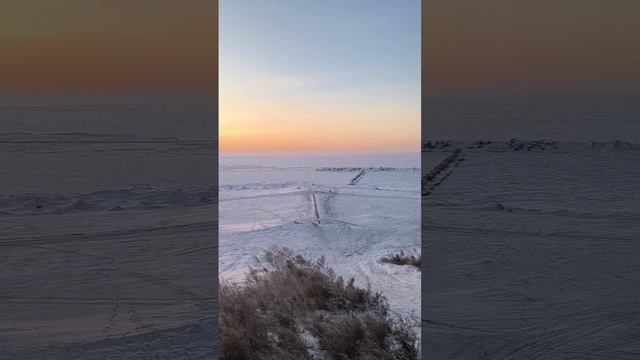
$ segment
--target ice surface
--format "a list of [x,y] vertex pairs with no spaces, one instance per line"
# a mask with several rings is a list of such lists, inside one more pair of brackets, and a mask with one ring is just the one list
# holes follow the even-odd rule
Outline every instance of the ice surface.
[[438,89],[431,93],[423,92],[422,114],[428,114],[423,121],[423,140],[447,140],[451,139],[466,140],[487,139],[504,141],[512,138],[543,139],[562,141],[588,142],[592,140],[606,142],[618,139],[640,144],[640,127],[638,123],[640,116],[640,97],[638,91],[589,93],[590,92],[536,92],[518,91],[499,93],[485,89],[464,94],[447,94]]
[[457,142],[447,149],[428,151],[426,155],[446,154],[454,148],[461,148],[466,158],[427,196],[423,197],[423,251],[425,255],[422,302],[423,345],[424,353],[435,359],[592,359],[637,358],[640,354],[638,343],[640,285],[640,221],[640,173],[637,165],[640,160],[640,149],[637,145],[620,142],[557,143],[553,146],[538,146],[540,142],[508,141],[479,146],[476,142]]
[[[217,245],[215,239],[217,208],[214,204],[218,192],[214,187],[216,172],[214,147],[208,142],[168,137],[159,132],[157,138],[147,138],[134,135],[77,133],[14,133],[0,134],[0,291],[0,359],[136,359],[153,357],[181,359],[213,358],[215,354]],[[48,111],[41,109],[39,121],[56,121]],[[73,121],[81,122],[89,109],[71,115]],[[35,111],[28,109],[28,122],[38,120]],[[119,112],[112,109],[100,116],[118,116]]]

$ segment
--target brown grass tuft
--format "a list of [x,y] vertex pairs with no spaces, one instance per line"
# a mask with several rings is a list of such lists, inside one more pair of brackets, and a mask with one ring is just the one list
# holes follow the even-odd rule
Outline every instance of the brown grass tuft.
[[409,265],[417,267],[419,269],[421,269],[421,259],[420,255],[410,254],[405,254],[401,250],[400,254],[390,255],[385,256],[380,259],[380,262],[393,264],[396,265]]
[[220,304],[220,360],[262,359],[385,359],[410,360],[417,359],[416,338],[414,331],[400,320],[392,319],[388,314],[388,306],[385,298],[380,294],[355,286],[353,278],[346,282],[326,266],[324,257],[314,261],[307,260],[285,248],[275,248],[266,252],[264,257],[269,267],[251,270],[244,284],[222,283],[219,290]]

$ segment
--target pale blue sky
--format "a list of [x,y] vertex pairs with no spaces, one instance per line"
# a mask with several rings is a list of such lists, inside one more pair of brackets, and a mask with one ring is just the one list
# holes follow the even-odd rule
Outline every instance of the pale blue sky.
[[[220,52],[221,138],[230,127],[237,133],[240,126],[259,127],[263,120],[266,126],[280,126],[279,122],[312,127],[318,131],[318,121],[352,122],[352,128],[381,125],[381,129],[405,127],[387,136],[405,137],[406,141],[419,143],[419,137],[412,139],[409,133],[420,131],[420,0],[326,0],[322,1],[300,0],[220,0]],[[378,108],[384,116],[366,116]],[[296,112],[303,108],[311,109],[299,117]],[[243,113],[255,106],[256,111],[250,115]],[[333,117],[328,115],[336,111],[342,115]],[[256,118],[256,113],[265,115],[263,119]],[[279,113],[275,116],[269,115],[274,111]],[[323,113],[314,117],[310,113]]]

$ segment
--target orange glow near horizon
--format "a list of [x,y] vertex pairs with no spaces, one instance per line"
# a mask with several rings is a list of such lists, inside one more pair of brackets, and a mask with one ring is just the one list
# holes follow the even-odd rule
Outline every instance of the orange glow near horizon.
[[220,103],[219,132],[219,148],[221,152],[365,152],[392,151],[420,151],[420,118],[419,107],[383,105],[357,106],[337,106],[290,102],[274,99],[267,103],[259,104],[247,102],[244,107],[240,101],[235,105],[223,96]]
[[329,134],[322,137],[315,138],[311,137],[306,134],[296,135],[284,133],[272,134],[249,133],[236,136],[230,135],[223,137],[220,143],[220,148],[222,153],[242,152],[357,152],[416,151],[407,147],[405,142],[389,140],[387,143],[382,144],[376,141],[368,141],[361,139],[354,141]]
[[326,151],[330,152],[341,151],[349,152],[386,151],[417,151],[419,144],[411,147],[409,139],[412,134],[392,134],[383,138],[372,132],[335,129],[315,129],[311,128],[275,129],[265,128],[267,129],[249,129],[239,132],[220,130],[220,152],[321,152]]
[[418,151],[420,143],[411,144],[415,134],[392,133],[382,134],[368,131],[333,129],[303,128],[276,129],[255,127],[240,131],[236,131],[220,128],[219,148],[221,152],[329,152],[342,151],[346,152],[407,151]]

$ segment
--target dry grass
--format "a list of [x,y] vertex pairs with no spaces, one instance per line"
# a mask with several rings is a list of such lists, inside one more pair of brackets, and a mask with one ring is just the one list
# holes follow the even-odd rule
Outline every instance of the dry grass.
[[419,269],[421,269],[421,259],[420,255],[412,254],[405,254],[401,250],[400,254],[388,255],[381,258],[380,262],[393,264],[396,265],[409,265],[417,267]]
[[319,316],[314,323],[311,332],[318,338],[320,347],[324,350],[328,359],[377,359],[400,360],[413,360],[418,358],[416,347],[416,337],[413,329],[400,320],[392,321],[385,315],[361,313],[353,314],[326,316]]
[[383,296],[368,289],[356,287],[353,280],[345,281],[326,266],[324,258],[312,262],[300,256],[294,256],[290,250],[279,248],[266,252],[264,258],[270,266],[262,269],[254,269],[248,274],[246,283],[241,285],[225,283],[220,286],[220,358],[224,360],[259,359],[387,359],[408,360],[417,359],[416,336],[412,329],[400,320],[393,320],[388,314],[388,306]]

